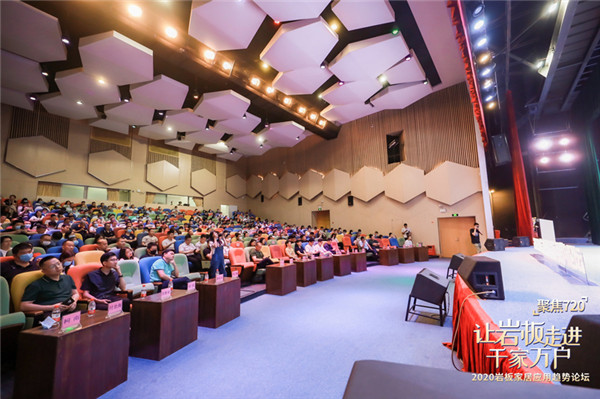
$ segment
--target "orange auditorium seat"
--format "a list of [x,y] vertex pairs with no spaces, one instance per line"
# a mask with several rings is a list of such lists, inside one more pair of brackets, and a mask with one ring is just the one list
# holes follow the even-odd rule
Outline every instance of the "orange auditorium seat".
[[358,248],[354,245],[352,245],[351,238],[349,235],[345,235],[342,240],[344,250],[351,252],[352,250]]
[[96,244],[85,244],[87,245],[83,245],[80,249],[80,252],[87,251],[94,251],[98,250],[98,248]]
[[285,256],[285,251],[284,253],[279,245],[270,245],[269,247],[271,255],[272,258],[276,258],[279,260],[289,260],[289,257]]
[[256,269],[254,262],[246,262],[245,254],[243,248],[231,248],[229,252],[229,257],[232,271],[237,270],[242,280],[246,281],[251,278],[253,273]]
[[78,292],[82,299],[82,294],[81,285],[85,276],[92,271],[99,269],[102,266],[99,264],[83,264],[76,267],[70,267],[67,274],[72,277]]

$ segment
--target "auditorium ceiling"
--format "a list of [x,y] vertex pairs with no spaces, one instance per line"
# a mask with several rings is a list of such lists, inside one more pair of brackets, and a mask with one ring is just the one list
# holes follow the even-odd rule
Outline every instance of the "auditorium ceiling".
[[260,155],[272,148],[291,147],[313,133],[327,139],[335,138],[342,124],[383,110],[404,108],[433,92],[465,81],[465,74],[445,1],[338,0],[334,1],[214,0],[205,1],[1,1],[2,103],[32,110],[40,110],[88,123],[92,126],[124,134],[132,133],[176,147],[236,160],[243,156]]

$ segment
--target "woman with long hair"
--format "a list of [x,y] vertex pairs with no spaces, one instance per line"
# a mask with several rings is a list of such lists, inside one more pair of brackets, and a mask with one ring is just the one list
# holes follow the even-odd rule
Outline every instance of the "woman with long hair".
[[224,254],[223,249],[225,242],[222,236],[218,232],[212,231],[209,237],[210,257],[210,261],[209,278],[214,278],[218,269],[220,274],[226,275],[225,269]]

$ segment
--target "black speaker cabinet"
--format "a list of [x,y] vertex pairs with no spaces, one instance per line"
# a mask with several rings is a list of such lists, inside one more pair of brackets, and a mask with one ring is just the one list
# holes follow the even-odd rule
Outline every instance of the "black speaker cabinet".
[[426,268],[424,268],[417,274],[410,296],[439,306],[444,300],[447,289],[450,281]]
[[512,245],[516,247],[528,247],[531,245],[530,242],[529,237],[525,236],[514,236],[512,240]]
[[302,206],[302,197],[298,197],[298,206]]
[[504,251],[506,246],[506,241],[503,239],[499,239],[493,238],[495,239],[487,239],[485,243],[485,248],[489,251]]
[[501,265],[499,261],[485,256],[466,256],[462,262],[458,270],[459,274],[465,282],[469,285],[473,292],[492,291],[491,293],[479,295],[483,298],[490,299],[505,300],[502,275],[501,269]]
[[600,335],[600,315],[582,315],[574,315],[570,321],[566,331],[568,336],[571,327],[577,327],[581,330],[579,342],[580,346],[567,346],[570,350],[570,359],[560,358],[556,360],[556,369],[552,363],[552,371],[556,373],[589,373],[589,382],[577,381],[561,382],[562,384],[577,385],[592,388],[600,388],[600,342],[598,338]]
[[353,206],[353,201],[354,203],[353,199],[354,199],[352,195],[349,195],[348,198],[348,206]]
[[446,278],[454,278],[457,271],[460,265],[464,259],[465,255],[461,253],[459,253],[452,256],[449,266],[448,266]]

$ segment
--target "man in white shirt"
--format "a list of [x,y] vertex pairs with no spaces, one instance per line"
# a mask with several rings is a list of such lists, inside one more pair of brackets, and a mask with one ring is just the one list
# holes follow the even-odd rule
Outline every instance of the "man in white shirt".
[[316,255],[319,253],[319,249],[317,248],[317,244],[315,244],[314,239],[310,238],[308,239],[308,243],[304,248],[305,254],[310,255]]
[[192,262],[192,268],[191,272],[197,272],[201,271],[202,267],[202,258],[201,251],[196,245],[192,244],[192,238],[189,234],[184,237],[184,243],[179,245],[178,252],[186,255],[189,261]]
[[331,256],[333,254],[332,253],[324,248],[323,243],[323,239],[321,238],[319,238],[314,246],[317,251],[317,255],[327,256]]
[[408,239],[408,236],[411,235],[411,231],[408,227],[407,223],[404,223],[404,226],[401,231],[402,235],[405,240]]

